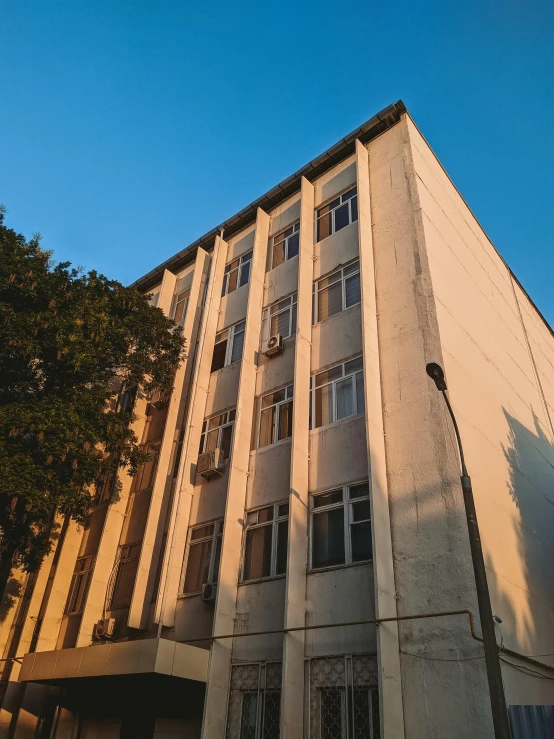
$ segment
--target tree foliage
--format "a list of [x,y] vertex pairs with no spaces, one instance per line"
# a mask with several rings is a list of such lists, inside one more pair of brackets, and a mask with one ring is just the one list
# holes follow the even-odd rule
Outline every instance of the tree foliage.
[[185,348],[181,330],[135,288],[125,286],[94,271],[84,273],[67,263],[53,264],[50,253],[40,247],[40,237],[26,239],[4,225],[4,213],[0,211],[0,556],[0,588],[14,563],[31,572],[37,568],[48,551],[52,524],[56,513],[84,524],[91,507],[93,489],[117,467],[134,474],[145,457],[130,426],[134,418],[131,404],[121,404],[122,393],[136,387],[140,394],[171,390],[174,374]]

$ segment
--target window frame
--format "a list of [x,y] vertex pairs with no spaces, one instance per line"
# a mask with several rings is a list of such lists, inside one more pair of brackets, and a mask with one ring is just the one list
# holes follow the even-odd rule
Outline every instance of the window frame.
[[[282,335],[283,342],[296,335],[297,321],[298,292],[296,291],[276,301],[272,304],[263,309],[262,316],[262,343],[267,340],[273,335],[271,329],[272,318],[288,311],[289,313],[289,334],[286,336]],[[286,301],[290,301],[289,305],[271,314],[272,308]],[[294,326],[294,331],[292,330]]]
[[[215,338],[212,359],[212,366],[214,360],[215,348],[217,344],[226,341],[227,343],[223,365],[217,369],[211,370],[210,374],[217,372],[232,364],[242,361],[244,346],[244,339],[243,342],[243,349],[240,358],[231,361],[232,357],[235,340],[235,336],[241,333],[245,334],[246,324],[246,319],[243,320],[229,326],[217,333]],[[226,333],[227,331],[227,336],[223,339],[218,339],[219,336]],[[242,328],[237,329],[237,327],[242,327]]]
[[[373,552],[370,558],[356,561],[352,560],[352,538],[351,529],[354,524],[369,523],[371,528],[371,495],[370,484],[368,479],[341,485],[309,495],[309,537],[308,572],[319,572],[339,568],[368,564],[373,562]],[[313,563],[314,545],[314,539],[313,522],[316,515],[343,508],[344,563],[314,567]],[[314,499],[335,492],[342,490],[342,501],[318,507],[314,507]],[[356,503],[368,501],[370,508],[369,518],[358,521],[354,521],[353,507]],[[350,498],[350,489],[362,485],[368,485],[368,494],[355,498]],[[373,539],[371,543],[373,551]]]
[[[218,435],[215,449],[216,448],[222,449],[221,445],[223,433],[223,429],[228,428],[230,425],[232,427],[229,452],[229,457],[225,457],[226,460],[230,459],[234,435],[234,426],[236,418],[236,408],[232,408],[221,413],[215,414],[204,419],[201,432],[199,450],[199,455],[206,451],[206,443],[209,433],[218,430]],[[221,424],[212,428],[208,428],[210,420],[211,420],[225,415],[226,420]]]
[[[70,585],[67,601],[64,610],[64,616],[74,616],[82,613],[86,602],[96,559],[96,555],[79,556],[76,561]],[[86,581],[81,593],[79,600],[78,607],[71,610],[69,608],[76,592],[78,598],[78,592],[80,587],[79,583],[83,577]],[[85,561],[84,568],[77,571],[79,563]]]
[[[183,325],[186,318],[190,296],[191,289],[188,288],[175,294],[174,300],[174,304],[172,312],[172,317],[174,321],[177,325]],[[184,303],[184,308],[183,308],[181,317],[178,321],[176,318],[179,306],[182,303]]]
[[[298,245],[298,253],[290,257],[288,256],[289,246],[289,242],[292,237],[298,234],[298,241],[300,237],[300,219],[278,232],[278,233],[271,237],[271,265],[270,270],[274,269],[299,254],[300,245]],[[275,247],[284,242],[283,253],[283,261],[279,264],[275,266]],[[287,236],[283,235],[292,228],[294,230]]]
[[[219,582],[219,569],[221,561],[221,550],[220,548],[217,579],[213,580],[217,554],[217,543],[219,539],[222,543],[224,523],[224,519],[214,519],[206,522],[198,523],[189,527],[188,534],[179,590],[179,597],[186,597],[195,596],[201,594],[202,589],[191,592],[184,592],[188,565],[190,557],[190,552],[192,547],[208,541],[212,542],[210,553],[210,561],[208,567],[208,579],[205,583],[215,583]],[[213,531],[209,536],[201,537],[195,540],[192,539],[193,531],[214,525]]]
[[[288,552],[288,531],[290,511],[288,500],[282,500],[276,503],[263,506],[252,509],[245,512],[245,523],[243,536],[242,555],[239,584],[243,584],[268,580],[278,578],[286,577],[286,562],[285,565],[285,572],[281,573],[277,573],[278,549],[278,535],[280,523],[287,522],[287,542],[286,544]],[[271,550],[270,573],[269,575],[253,578],[245,579],[246,549],[248,531],[272,526],[271,538]],[[271,520],[259,522],[259,512],[273,508],[272,516]],[[255,523],[249,523],[248,518],[254,515],[258,517]],[[286,513],[279,515],[279,507],[286,506]]]
[[[341,266],[326,276],[321,277],[317,280],[313,282],[312,291],[312,324],[315,325],[331,318],[351,308],[361,304],[361,283],[360,262],[359,257],[350,262]],[[328,289],[332,285],[327,285],[323,287],[319,287],[320,283],[325,280],[329,280],[335,275],[340,273],[340,278],[331,284],[341,283],[341,310],[323,318],[319,319],[319,293]],[[359,275],[360,285],[360,301],[348,306],[346,304],[346,281],[355,275]],[[345,270],[352,268],[357,263],[359,268],[345,274]]]
[[[251,265],[253,257],[253,249],[248,250],[250,251],[244,253],[227,264],[224,271],[221,296],[224,297],[240,288],[249,284],[251,275]],[[243,268],[245,264],[249,264],[248,271],[248,278],[246,282],[242,283]],[[235,286],[229,291],[230,275],[237,271]]]
[[[141,445],[141,450],[146,451],[153,458],[141,464],[138,469],[133,481],[133,492],[138,493],[151,488],[154,484],[157,472],[159,462],[159,458],[161,450],[162,440],[158,438],[145,444]],[[148,465],[151,465],[150,471],[149,484],[144,486],[143,483],[145,472]]]
[[[142,547],[142,541],[128,543],[118,545],[117,560],[114,570],[113,580],[109,597],[109,605],[108,610],[122,610],[130,607],[138,568],[138,564]],[[126,571],[128,569],[131,574],[127,575],[131,584],[130,588],[126,588],[131,592],[124,592],[125,599],[120,595],[121,600],[114,602],[118,585],[120,584],[120,575],[122,581],[124,576],[120,574]],[[123,566],[130,562],[136,562],[136,566],[123,569]],[[134,550],[136,556],[129,556]],[[128,554],[124,556],[126,549]]]
[[[259,401],[259,412],[256,449],[264,449],[292,438],[292,428],[291,435],[280,439],[277,438],[280,425],[281,406],[291,403],[291,414],[292,414],[294,399],[294,383],[287,385],[260,396]],[[273,441],[269,444],[260,445],[260,440],[262,428],[262,418],[263,412],[274,407],[276,408],[275,423],[273,437]],[[263,399],[282,390],[285,394],[284,399],[270,404],[264,407],[263,404]]]
[[[365,400],[363,376],[364,375],[363,354],[318,371],[311,375],[310,380],[310,410],[309,427],[310,431],[328,426],[361,415],[365,412]],[[327,423],[319,426],[315,426],[316,412],[316,391],[330,385],[332,386],[333,400],[333,419]],[[350,377],[353,389],[353,400],[355,412],[351,415],[337,419],[337,398],[336,385],[344,381]],[[337,368],[342,366],[342,372],[341,376],[323,383],[320,385],[316,385],[315,378],[319,375]],[[360,369],[356,369],[345,375],[346,369],[346,365],[359,359],[363,361]],[[361,373],[362,383],[362,395],[363,401],[361,405],[357,392],[357,382],[356,378]],[[360,411],[360,405],[363,407]]]
[[[330,198],[324,203],[315,209],[314,230],[314,243],[318,243],[355,222],[359,219],[357,199],[357,184],[355,183],[344,190]],[[347,224],[336,230],[336,211],[346,203],[349,203],[348,210],[349,219]],[[326,236],[319,238],[319,221],[329,215],[331,216],[331,226],[330,233]],[[339,198],[339,202],[335,207],[320,215],[320,211],[328,208],[331,203]],[[352,201],[356,200],[356,218],[352,219]],[[347,194],[354,192],[349,198],[343,199]]]

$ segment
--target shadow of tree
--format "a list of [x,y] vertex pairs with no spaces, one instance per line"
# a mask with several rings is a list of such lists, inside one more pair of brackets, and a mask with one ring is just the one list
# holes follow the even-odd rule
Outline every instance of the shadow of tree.
[[23,591],[23,583],[12,576],[9,577],[0,605],[0,623],[3,623],[7,617],[11,609],[15,606]]

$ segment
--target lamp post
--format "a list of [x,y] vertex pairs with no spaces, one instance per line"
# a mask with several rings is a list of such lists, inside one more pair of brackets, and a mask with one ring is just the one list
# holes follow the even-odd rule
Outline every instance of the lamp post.
[[471,480],[466,467],[460,433],[447,393],[447,386],[442,368],[437,363],[429,363],[426,367],[427,372],[443,396],[453,423],[458,445],[461,465],[461,480],[473,566],[482,633],[495,739],[508,739],[512,737],[503,687],[499,656],[489,592],[472,488]]

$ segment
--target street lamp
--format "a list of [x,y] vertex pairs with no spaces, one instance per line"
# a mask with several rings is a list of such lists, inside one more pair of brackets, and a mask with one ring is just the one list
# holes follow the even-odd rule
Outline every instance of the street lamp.
[[474,573],[484,649],[494,731],[496,739],[511,739],[512,736],[508,716],[503,687],[498,648],[496,641],[495,629],[487,581],[483,555],[470,476],[467,471],[459,429],[448,396],[443,369],[437,363],[429,363],[426,367],[427,372],[443,396],[453,423],[458,445],[461,465],[461,480]]

